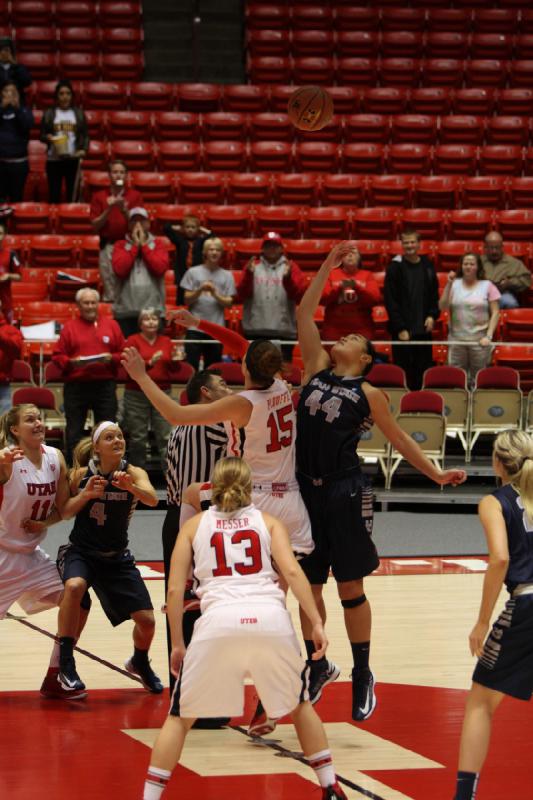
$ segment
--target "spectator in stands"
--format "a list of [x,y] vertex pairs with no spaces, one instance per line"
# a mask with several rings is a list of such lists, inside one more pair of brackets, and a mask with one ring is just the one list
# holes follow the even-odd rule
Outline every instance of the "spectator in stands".
[[0,219],[0,301],[3,314],[7,322],[11,323],[13,318],[13,304],[11,288],[12,281],[21,281],[20,266],[20,262],[15,252],[7,247],[5,245],[6,227],[7,223],[4,219]]
[[[420,255],[420,237],[416,231],[406,230],[401,234],[402,254],[395,257],[390,263],[386,272],[384,288],[385,305],[389,318],[389,329],[393,338],[405,342],[431,342],[433,326],[439,315],[438,296],[438,284],[434,266],[431,260],[425,255]],[[420,389],[424,371],[432,365],[432,345],[392,345],[394,362],[405,370],[407,383],[411,391]]]
[[3,308],[0,300],[0,414],[2,414],[10,409],[12,405],[10,384],[13,364],[14,360],[21,358],[23,342],[23,337],[21,333],[17,328],[10,324],[3,313]]
[[179,304],[184,303],[184,294],[180,284],[187,268],[201,264],[203,260],[203,246],[206,240],[212,236],[212,231],[200,225],[200,220],[195,215],[185,215],[181,224],[165,224],[163,230],[166,237],[175,245],[176,253],[174,268],[175,278],[175,284],[178,288],[177,300]]
[[142,207],[131,208],[129,215],[129,231],[124,239],[115,243],[112,254],[112,266],[118,281],[113,308],[114,315],[120,326],[125,337],[137,332],[137,323],[139,314],[142,309],[149,306],[154,308],[162,321],[165,314],[165,273],[169,267],[169,255],[162,241],[154,237],[150,232],[150,221],[148,212]]
[[[236,292],[234,278],[231,272],[220,267],[220,263],[224,253],[223,242],[218,238],[213,237],[206,240],[203,245],[203,264],[188,268],[181,282],[181,286],[185,291],[185,302],[193,313],[201,319],[224,326],[225,322],[224,309],[232,306]],[[187,361],[198,371],[202,355],[205,369],[211,364],[221,360],[223,348],[221,344],[202,344],[202,342],[213,342],[212,337],[197,329],[188,329],[186,333],[187,344],[185,346]]]
[[86,118],[82,109],[74,104],[74,95],[70,81],[64,80],[57,83],[54,94],[54,105],[44,111],[41,123],[40,140],[48,145],[48,149],[46,169],[49,189],[49,203],[61,203],[62,184],[65,183],[66,202],[73,202],[77,200],[80,181],[81,162],[89,147],[89,138]]
[[33,114],[29,108],[21,104],[18,88],[14,82],[5,82],[1,90],[0,101],[0,202],[20,202],[23,198],[25,186],[29,171],[28,152],[28,145],[31,127],[34,123]]
[[296,340],[296,327],[295,308],[306,290],[306,281],[299,267],[287,258],[284,252],[281,236],[275,232],[268,232],[263,239],[260,255],[250,259],[243,273],[243,277],[237,293],[237,302],[243,302],[243,330],[246,338],[259,338],[263,337],[281,342],[281,349],[284,361],[288,362],[292,360],[293,345],[283,344],[283,340]]
[[484,239],[485,250],[482,261],[486,278],[494,283],[501,293],[500,308],[505,309],[516,308],[520,306],[520,295],[531,286],[532,278],[531,274],[522,261],[504,253],[503,244],[503,239],[500,233],[492,230]]
[[28,70],[24,65],[17,63],[14,44],[11,38],[5,37],[0,39],[0,91],[6,83],[14,83],[18,89],[21,106],[26,104],[24,91],[32,84],[32,78]]
[[79,317],[65,323],[53,352],[52,359],[63,372],[64,384],[64,407],[66,419],[67,457],[70,462],[73,448],[83,436],[88,411],[93,410],[95,424],[105,420],[115,420],[117,411],[116,374],[124,344],[124,338],[117,322],[109,317],[100,315],[98,308],[100,297],[96,289],[82,288],[77,293],[75,298],[79,311]]
[[93,227],[100,236],[100,250],[99,265],[103,286],[103,299],[107,302],[113,302],[115,298],[116,282],[116,277],[112,267],[112,254],[114,243],[125,238],[128,231],[129,209],[136,207],[142,207],[143,201],[141,194],[136,190],[127,187],[127,166],[122,160],[112,160],[109,165],[110,186],[109,190],[102,190],[94,193],[92,197],[90,214]]
[[[124,426],[128,434],[128,455],[131,462],[145,469],[149,428],[153,433],[159,458],[158,468],[166,472],[167,443],[171,427],[145,396],[136,382],[129,378],[125,387],[123,409]],[[148,307],[141,310],[138,320],[139,332],[128,337],[124,346],[136,348],[145,362],[147,372],[162,390],[170,394],[171,383],[169,371],[173,357],[174,348],[170,337],[159,334],[160,317],[155,308]]]
[[473,253],[466,253],[462,258],[457,273],[450,272],[438,306],[441,310],[450,309],[449,338],[453,341],[477,341],[477,345],[465,345],[455,344],[449,348],[449,364],[460,367],[467,372],[470,387],[473,388],[477,372],[488,365],[491,354],[491,342],[498,323],[500,292],[492,282],[486,279],[481,257]]
[[360,268],[361,256],[356,247],[344,257],[341,265],[330,272],[321,300],[325,308],[325,312],[321,335],[323,341],[332,340],[336,341],[343,336],[356,332],[372,341],[375,333],[371,312],[373,307],[381,302],[380,290],[371,272]]

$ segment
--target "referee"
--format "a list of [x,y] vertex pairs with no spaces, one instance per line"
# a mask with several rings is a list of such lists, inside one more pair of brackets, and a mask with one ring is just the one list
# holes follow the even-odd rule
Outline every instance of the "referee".
[[[224,423],[218,423],[207,426],[201,425],[195,426],[177,425],[169,436],[167,452],[167,511],[163,525],[162,536],[165,584],[165,598],[167,591],[171,557],[179,530],[181,499],[183,491],[193,482],[205,482],[209,480],[215,463],[225,455],[228,439]],[[227,396],[231,391],[217,370],[206,370],[197,372],[186,385],[186,395],[189,404],[206,404]],[[167,646],[170,663],[171,642],[170,631],[167,619]],[[169,668],[169,687],[171,693],[176,681]]]

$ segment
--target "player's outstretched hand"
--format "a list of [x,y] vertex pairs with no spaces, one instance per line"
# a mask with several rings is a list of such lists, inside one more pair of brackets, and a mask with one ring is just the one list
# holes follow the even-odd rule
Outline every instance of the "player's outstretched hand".
[[178,309],[170,314],[173,321],[180,325],[187,328],[192,327],[197,327],[200,321],[200,318],[193,315],[189,310],[185,309]]
[[312,632],[312,639],[315,646],[315,651],[312,655],[312,660],[318,660],[324,656],[329,643],[322,623],[321,622],[314,625]]
[[471,654],[476,657],[480,658],[483,652],[485,639],[486,639],[489,625],[478,621],[469,635],[469,642]]
[[184,644],[177,646],[172,648],[170,659],[170,669],[172,673],[176,678],[179,677],[179,673],[181,668],[182,663],[184,659],[186,651],[185,645]]
[[132,476],[128,473],[124,471],[120,471],[116,470],[113,474],[111,479],[112,485],[118,488],[126,490],[131,492],[133,488],[134,484]]
[[461,484],[465,482],[467,478],[467,474],[465,470],[459,469],[448,469],[450,470],[441,471],[440,475],[436,482],[442,485],[446,485],[450,484],[454,486]]
[[17,447],[9,447],[9,446],[0,450],[0,465],[4,465],[13,463],[25,457],[25,453],[21,448]]
[[92,475],[83,490],[88,499],[95,499],[103,496],[107,482],[107,479],[99,475]]
[[143,378],[146,374],[146,367],[143,359],[135,347],[128,347],[124,349],[121,358],[121,363],[130,376],[135,380]]

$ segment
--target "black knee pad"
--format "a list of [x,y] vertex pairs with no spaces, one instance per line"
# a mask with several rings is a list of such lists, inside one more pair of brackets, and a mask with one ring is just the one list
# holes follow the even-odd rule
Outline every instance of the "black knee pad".
[[345,608],[354,608],[359,606],[366,602],[367,599],[364,593],[359,596],[354,598],[345,599],[341,600],[341,605]]
[[91,608],[92,602],[91,596],[90,595],[88,591],[86,591],[83,596],[80,602],[80,607],[86,611],[89,612]]

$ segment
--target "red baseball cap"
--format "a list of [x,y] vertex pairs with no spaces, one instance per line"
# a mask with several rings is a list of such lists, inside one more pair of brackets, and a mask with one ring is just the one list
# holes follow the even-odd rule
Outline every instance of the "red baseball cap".
[[281,245],[283,244],[281,236],[275,232],[271,231],[266,233],[263,239],[262,243],[262,247],[267,243],[275,243]]

